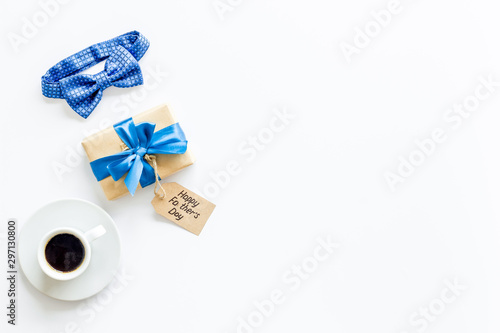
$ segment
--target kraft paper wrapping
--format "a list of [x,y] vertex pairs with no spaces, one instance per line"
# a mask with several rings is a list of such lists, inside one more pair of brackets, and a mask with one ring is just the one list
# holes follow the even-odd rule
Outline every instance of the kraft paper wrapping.
[[[113,127],[109,127],[84,139],[82,143],[90,162],[100,158],[115,154],[123,151],[124,144],[115,131]],[[190,151],[188,143],[188,150],[183,154],[155,154],[157,163],[159,176],[163,179],[172,174],[194,163],[195,159]],[[163,104],[132,117],[136,125],[143,122],[151,122],[156,124],[155,132],[176,122],[167,105]],[[123,196],[129,193],[124,182],[126,174],[116,182],[111,177],[107,177],[99,182],[108,200],[112,200]],[[139,183],[138,188],[142,187]]]

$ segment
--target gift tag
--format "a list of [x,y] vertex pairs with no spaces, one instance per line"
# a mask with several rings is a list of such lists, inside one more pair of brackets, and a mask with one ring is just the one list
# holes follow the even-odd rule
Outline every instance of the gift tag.
[[215,208],[215,204],[212,203],[200,196],[180,185],[174,182],[162,184],[162,187],[165,189],[166,195],[163,199],[158,195],[155,196],[151,203],[158,214],[177,224],[187,230],[197,235],[200,234],[205,224]]

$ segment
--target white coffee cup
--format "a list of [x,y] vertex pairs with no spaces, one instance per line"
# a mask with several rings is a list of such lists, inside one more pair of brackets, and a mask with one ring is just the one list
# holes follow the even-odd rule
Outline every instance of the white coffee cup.
[[[48,276],[54,279],[64,281],[74,279],[83,273],[87,268],[90,262],[91,256],[91,247],[90,243],[96,239],[102,236],[106,233],[106,229],[101,225],[100,225],[86,232],[83,232],[74,228],[65,227],[52,230],[45,235],[40,242],[38,250],[38,262],[43,272]],[[52,267],[46,258],[45,251],[47,245],[52,238],[60,234],[69,234],[74,236],[80,240],[84,249],[84,255],[83,260],[77,268],[68,272],[59,271]]]

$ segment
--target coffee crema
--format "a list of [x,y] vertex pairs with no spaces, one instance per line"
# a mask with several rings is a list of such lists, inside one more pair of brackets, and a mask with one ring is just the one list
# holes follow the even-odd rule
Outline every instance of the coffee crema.
[[50,266],[55,270],[67,273],[74,271],[82,264],[85,256],[85,249],[81,240],[77,237],[68,233],[62,233],[54,236],[49,240],[45,248],[45,257]]

